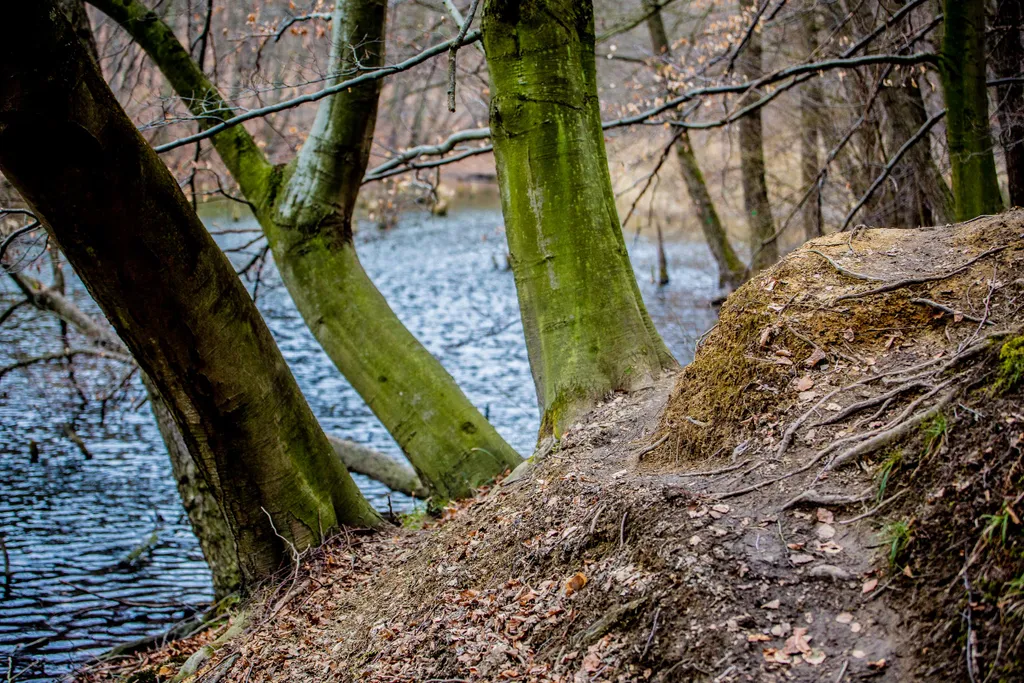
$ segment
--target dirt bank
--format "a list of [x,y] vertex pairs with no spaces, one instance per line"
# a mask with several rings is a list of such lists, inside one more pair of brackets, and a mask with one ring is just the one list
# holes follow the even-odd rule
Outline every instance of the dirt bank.
[[1021,539],[1024,342],[1020,326],[1024,300],[1024,210],[957,226],[909,231],[875,230],[821,237],[732,295],[692,365],[649,391],[612,398],[536,457],[531,467],[455,509],[429,528],[374,535],[343,534],[305,558],[299,571],[264,589],[231,619],[239,636],[225,640],[226,622],[163,650],[99,664],[82,677],[93,681],[128,675],[139,681],[171,679],[191,653],[217,637],[224,641],[197,669],[200,681],[667,681],[1020,680],[1024,615],[1024,558]]

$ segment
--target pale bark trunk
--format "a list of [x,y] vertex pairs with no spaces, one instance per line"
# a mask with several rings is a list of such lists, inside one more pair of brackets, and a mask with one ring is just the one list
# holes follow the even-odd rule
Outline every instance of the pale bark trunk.
[[592,3],[585,0],[542,0],[532,3],[487,0],[484,7],[483,32],[491,83],[491,128],[508,242],[534,380],[542,413],[541,435],[560,435],[581,415],[612,390],[628,391],[650,386],[663,370],[675,365],[646,312],[626,250],[611,187],[597,94]]
[[233,269],[191,209],[176,182],[121,109],[92,60],[52,1],[12,5],[9,14],[21,29],[0,44],[0,168],[44,222],[107,317],[164,398],[207,483],[216,490],[234,538],[241,571],[249,583],[271,575],[290,557],[292,547],[302,550],[321,541],[325,532],[340,525],[376,526],[381,522],[333,453],[268,331]]

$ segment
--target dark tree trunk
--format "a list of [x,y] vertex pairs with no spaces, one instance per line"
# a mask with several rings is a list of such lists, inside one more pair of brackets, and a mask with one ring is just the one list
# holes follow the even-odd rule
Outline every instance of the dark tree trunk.
[[[1007,170],[1009,202],[1011,206],[1024,206],[1024,84],[1018,81],[999,84],[996,89],[1000,130],[1000,142],[1003,150]],[[994,71],[998,79],[1020,78],[1024,72],[1024,49],[1021,30],[1024,19],[1024,2],[1020,0],[998,0],[996,14],[992,33],[994,37],[992,53]]]
[[[931,154],[930,146],[926,138],[912,147],[891,175],[897,187],[891,198],[895,208],[894,220],[888,222],[894,227],[916,227],[924,225],[942,224],[954,222],[954,203],[952,194]],[[886,109],[889,154],[900,147],[923,127],[928,118],[923,97],[914,77],[908,77],[905,83],[883,87],[880,93],[880,103]]]
[[0,44],[0,168],[39,215],[103,311],[165,400],[204,478],[216,492],[234,537],[240,567],[248,582],[276,572],[294,548],[303,549],[322,540],[324,532],[341,524],[375,526],[381,523],[334,454],[244,287],[193,211],[169,172],[124,113],[69,24],[52,0],[11,5],[7,17],[20,28]]
[[[739,144],[743,194],[749,228],[752,259],[750,266],[751,272],[755,273],[775,263],[779,256],[777,241],[773,239],[774,227],[766,182],[762,114],[760,108],[739,120]],[[746,81],[753,81],[763,75],[761,34],[754,30],[737,61],[739,75]],[[759,91],[753,91],[737,106],[741,107],[763,95]],[[746,9],[751,10],[751,18],[758,7],[757,0],[742,0]]]
[[[806,83],[800,90],[801,153],[801,181],[804,187],[815,186],[802,208],[802,218],[805,241],[823,235],[821,208],[817,178],[820,166],[821,119],[824,107],[820,80],[815,78]],[[802,18],[802,29],[804,41],[804,54],[809,56],[817,46],[818,18],[816,8],[811,6],[806,9]]]
[[980,215],[997,213],[1003,209],[996,173],[989,122],[985,41],[985,0],[944,0],[944,30],[940,61],[940,67],[947,109],[946,128],[953,180],[953,190],[957,220],[964,221]]

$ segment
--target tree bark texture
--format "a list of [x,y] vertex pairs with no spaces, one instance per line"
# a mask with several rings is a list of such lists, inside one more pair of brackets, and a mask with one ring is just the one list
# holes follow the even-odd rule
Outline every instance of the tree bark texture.
[[[996,85],[997,114],[1000,126],[1000,141],[1004,154],[1007,171],[1009,201],[1011,206],[1024,206],[1024,83],[1013,82]],[[1021,29],[1024,22],[1024,0],[998,0],[993,28],[993,69],[998,79],[1020,78],[1024,71],[1024,48]]]
[[18,28],[0,48],[0,168],[39,215],[103,311],[165,400],[206,482],[216,491],[233,534],[241,571],[249,583],[270,575],[288,559],[292,547],[302,550],[321,541],[325,532],[339,525],[375,526],[381,523],[331,449],[258,312],[231,267],[188,204],[177,183],[122,110],[95,65],[52,0],[11,6]]
[[[773,240],[774,228],[766,181],[762,117],[760,108],[739,120],[739,141],[741,172],[744,201],[750,233],[752,260],[749,268],[753,274],[777,262],[779,255],[777,241]],[[743,80],[753,81],[763,75],[762,54],[762,40],[759,30],[751,33],[748,41],[737,61],[738,72]],[[758,10],[757,0],[742,0],[742,6],[752,15]],[[751,91],[738,107],[761,96],[757,91]]]
[[980,215],[999,213],[1003,208],[996,172],[989,122],[985,43],[985,0],[944,0],[944,29],[940,60],[940,69],[947,109],[946,127],[949,152],[952,168],[953,190],[957,220],[964,221]]
[[[896,215],[889,223],[894,227],[915,227],[954,222],[954,202],[952,194],[931,154],[929,143],[926,137],[910,149],[891,175],[897,186],[892,201],[896,209]],[[888,145],[890,152],[895,151],[916,134],[928,119],[923,97],[916,81],[912,76],[902,83],[883,87],[880,92],[880,102],[885,109],[889,140]]]
[[[211,138],[216,150],[250,203],[268,239],[283,280],[306,323],[333,362],[387,428],[431,493],[443,499],[466,497],[478,486],[520,463],[520,456],[508,445],[466,397],[443,366],[404,327],[362,268],[352,241],[352,213],[372,140],[380,81],[364,84],[322,100],[310,135],[298,157],[285,166],[271,166],[242,125],[229,128]],[[216,110],[220,118],[230,118],[231,109],[190,57],[166,24],[135,0],[89,0],[123,26],[149,55],[196,114]],[[354,69],[356,56],[348,46],[358,45],[360,63],[368,68],[384,63],[383,37],[386,8],[383,0],[337,3],[332,29],[333,76],[328,82],[343,80],[338,74]]]
[[490,120],[506,231],[534,381],[542,414],[541,436],[560,435],[581,415],[612,390],[629,391],[649,386],[665,369],[675,365],[646,312],[625,246],[612,191],[597,98],[593,6],[589,0],[487,0],[482,25],[492,93]]

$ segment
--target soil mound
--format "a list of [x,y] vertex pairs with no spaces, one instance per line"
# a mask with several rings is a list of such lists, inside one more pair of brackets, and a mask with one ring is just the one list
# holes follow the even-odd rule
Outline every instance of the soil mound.
[[260,591],[229,619],[167,649],[101,662],[81,674],[89,681],[128,675],[139,681],[172,679],[192,651],[214,641],[190,681],[707,681],[1019,679],[1024,618],[1024,555],[1021,531],[1024,346],[1019,316],[1024,304],[1024,210],[953,226],[916,230],[869,230],[817,239],[733,294],[691,366],[648,391],[611,397],[559,441],[536,453],[530,467],[421,528],[374,535],[343,534],[304,557],[300,569]]

